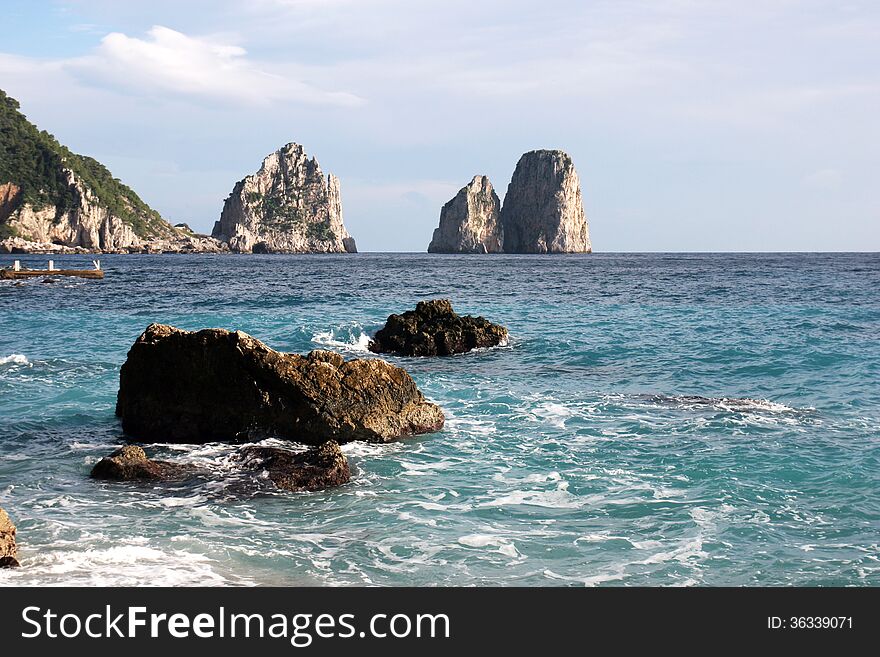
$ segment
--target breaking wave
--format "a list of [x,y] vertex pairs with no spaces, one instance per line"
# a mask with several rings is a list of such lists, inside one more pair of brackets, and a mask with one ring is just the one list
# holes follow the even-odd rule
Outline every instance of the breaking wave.
[[312,342],[321,346],[361,353],[369,353],[369,349],[370,337],[359,324],[354,323],[326,331],[316,332],[311,339]]
[[30,362],[25,355],[19,354],[12,354],[8,356],[0,356],[0,365],[14,364],[21,365],[28,365]]

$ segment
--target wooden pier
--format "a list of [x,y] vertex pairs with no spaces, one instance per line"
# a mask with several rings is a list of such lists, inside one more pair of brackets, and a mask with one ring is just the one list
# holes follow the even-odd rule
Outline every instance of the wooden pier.
[[0,280],[21,279],[35,277],[60,276],[68,276],[92,279],[104,279],[104,272],[101,268],[100,261],[93,261],[94,269],[79,270],[69,269],[55,269],[53,260],[49,260],[47,269],[42,270],[32,269],[21,269],[20,262],[16,260],[12,268],[8,268],[0,269]]

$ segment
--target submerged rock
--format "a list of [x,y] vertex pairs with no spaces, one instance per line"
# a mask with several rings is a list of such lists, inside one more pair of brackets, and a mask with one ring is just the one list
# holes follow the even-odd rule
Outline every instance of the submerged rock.
[[202,443],[274,436],[314,445],[333,440],[341,443],[356,440],[387,442],[403,436],[437,431],[444,425],[444,415],[439,407],[426,401],[407,371],[378,359],[345,360],[339,353],[316,350],[305,356],[278,352],[245,333],[214,329],[191,332],[160,324],[151,324],[135,343],[121,369],[116,411],[125,433],[145,441]]
[[461,189],[454,198],[445,204],[441,210],[439,226],[434,231],[432,240],[428,248],[428,253],[501,253],[502,245],[500,214],[500,201],[487,176],[475,176],[470,183]]
[[467,352],[476,348],[495,346],[506,343],[508,336],[507,328],[492,323],[482,317],[462,316],[455,313],[449,300],[440,299],[418,302],[415,310],[389,316],[385,326],[377,332],[369,346],[370,350],[377,353],[391,353],[407,356],[443,356]]
[[501,213],[504,253],[591,253],[591,245],[587,220],[583,209],[579,178],[569,155],[560,150],[538,150],[526,153],[520,158],[507,191]]
[[117,450],[107,457],[102,458],[93,468],[91,472],[91,478],[124,481],[151,480],[165,480],[186,476],[194,471],[193,466],[172,463],[165,461],[155,461],[148,458],[142,448],[134,445],[127,445]]
[[9,567],[16,567],[20,565],[17,559],[16,528],[6,512],[0,507],[0,568]]
[[273,447],[247,447],[241,450],[239,458],[249,467],[265,470],[269,478],[278,488],[291,491],[315,491],[344,484],[350,481],[350,470],[348,462],[337,442],[331,440],[311,449],[299,452]]
[[220,218],[215,224],[212,235],[216,239],[228,243],[231,250],[237,252],[268,253],[311,253],[356,252],[355,242],[343,225],[340,185],[338,178],[331,174],[325,178],[316,158],[309,159],[302,146],[290,143],[265,158],[259,170],[238,182],[225,202]]

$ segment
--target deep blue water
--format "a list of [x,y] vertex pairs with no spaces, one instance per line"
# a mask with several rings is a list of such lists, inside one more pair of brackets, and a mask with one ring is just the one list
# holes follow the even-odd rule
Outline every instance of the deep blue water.
[[[105,281],[0,282],[0,503],[18,523],[22,569],[0,572],[0,584],[167,584],[586,585],[880,585],[880,254],[751,255],[433,256],[409,254],[361,254],[350,256],[105,256]],[[444,359],[393,358],[448,415],[443,432],[382,446],[350,443],[345,448],[356,473],[350,485],[319,493],[251,495],[221,483],[141,486],[90,481],[89,467],[123,438],[113,413],[119,370],[129,346],[149,323],[159,321],[190,329],[217,327],[243,330],[284,351],[336,348],[348,357],[365,356],[366,336],[380,327],[386,316],[432,297],[450,297],[459,312],[481,314],[510,328],[510,346]],[[229,470],[229,446],[159,446],[152,454],[204,464],[220,476]],[[55,258],[63,265],[88,266],[89,257]],[[46,257],[23,256],[23,262],[44,266]]]

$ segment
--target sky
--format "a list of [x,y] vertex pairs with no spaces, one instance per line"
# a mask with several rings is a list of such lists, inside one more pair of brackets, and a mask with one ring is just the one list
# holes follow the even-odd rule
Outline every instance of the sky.
[[227,1],[3,0],[0,88],[19,100],[26,116],[75,151],[97,158],[172,223],[187,222],[198,231],[209,232],[235,182],[258,169],[264,156],[293,141],[340,178],[345,223],[362,251],[425,251],[442,205],[475,175],[488,175],[502,200],[519,155],[540,147],[568,151],[579,173],[594,251],[878,251],[880,241],[880,3],[814,0],[555,0],[249,0]]

